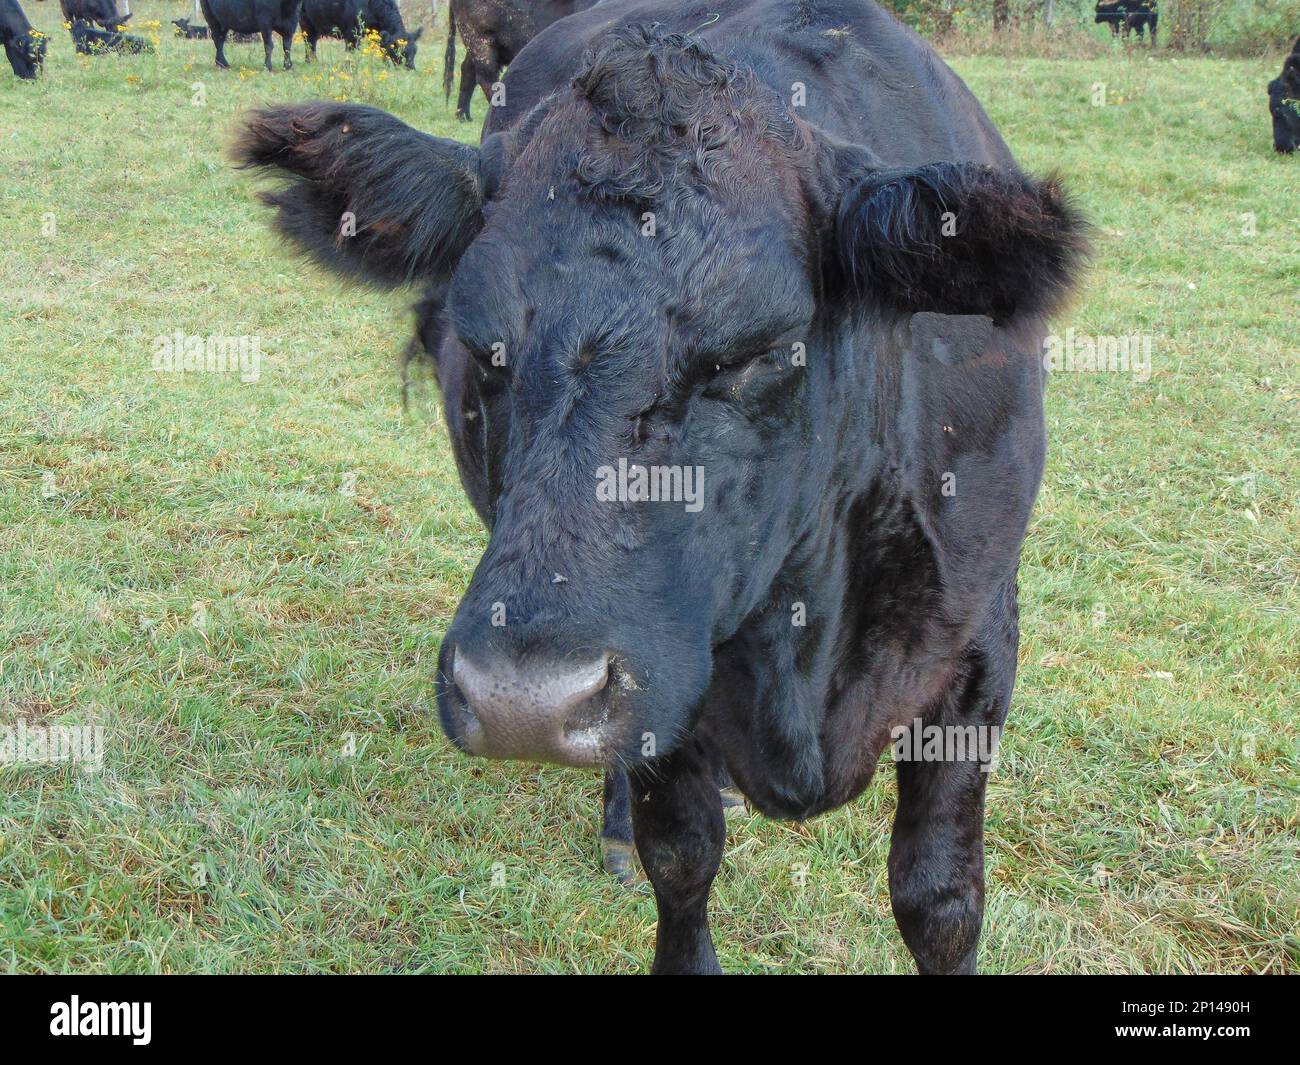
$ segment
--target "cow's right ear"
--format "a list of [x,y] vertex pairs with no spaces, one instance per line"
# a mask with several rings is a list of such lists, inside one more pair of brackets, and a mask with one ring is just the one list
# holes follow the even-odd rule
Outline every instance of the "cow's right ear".
[[296,179],[278,191],[263,193],[262,200],[277,209],[276,228],[319,263],[335,271],[382,285],[398,285],[416,280],[445,281],[482,225],[482,206],[496,180],[491,159],[486,173],[479,148],[427,135],[376,108],[327,101],[258,110],[248,117],[231,153],[241,167],[278,168]]

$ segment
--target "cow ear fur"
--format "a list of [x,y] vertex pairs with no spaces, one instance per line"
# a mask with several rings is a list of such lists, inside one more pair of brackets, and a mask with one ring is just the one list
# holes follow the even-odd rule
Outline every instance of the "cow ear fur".
[[483,224],[481,210],[485,196],[478,148],[424,134],[376,108],[323,101],[254,111],[247,119],[231,151],[238,166],[277,169],[293,177],[287,187],[261,195],[264,202],[277,209],[276,228],[313,259],[332,270],[382,285],[397,285],[419,279],[444,281]]
[[1057,308],[1067,297],[1087,253],[1086,227],[1054,178],[1040,183],[1019,173],[976,164],[946,162],[908,170],[875,170],[853,180],[841,197],[836,214],[836,238],[841,270],[862,298],[899,311],[987,315],[999,323],[1018,313],[1045,314]]

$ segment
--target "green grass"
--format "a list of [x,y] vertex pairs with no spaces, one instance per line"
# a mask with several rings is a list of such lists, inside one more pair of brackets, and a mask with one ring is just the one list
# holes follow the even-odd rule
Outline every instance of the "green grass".
[[[441,101],[441,32],[425,35],[418,74],[392,73],[326,43],[320,67],[262,73],[259,45],[233,46],[231,73],[212,69],[210,44],[164,37],[157,56],[77,59],[53,3],[26,2],[28,14],[53,37],[45,76],[35,85],[0,76],[0,701],[0,724],[98,721],[109,746],[98,774],[57,766],[0,766],[0,968],[27,971],[640,971],[650,963],[655,911],[645,883],[629,893],[598,873],[599,783],[592,773],[470,761],[450,751],[430,706],[436,648],[483,545],[429,397],[402,413],[396,363],[409,331],[409,294],[356,294],[299,263],[270,235],[250,177],[228,169],[221,152],[240,109],[329,93],[373,102],[434,133],[472,139]],[[1300,161],[1271,153],[1264,90],[1276,63],[1155,58],[1137,50],[1085,61],[954,60],[1029,169],[1060,168],[1098,226],[1096,269],[1061,329],[1154,337],[1154,377],[1142,385],[1121,374],[1057,374],[1047,400],[1052,456],[1022,565],[1022,669],[1001,764],[990,785],[988,910],[982,958],[988,971],[1278,971],[1299,969],[1297,682],[1297,312]],[[888,769],[856,804],[802,826],[735,818],[711,906],[721,961],[731,971],[910,971],[890,914],[884,864],[895,789]],[[261,378],[151,372],[152,337],[175,332],[259,336],[266,355]],[[135,22],[176,17],[187,7],[139,0]],[[1111,102],[1089,105],[1098,81]]]

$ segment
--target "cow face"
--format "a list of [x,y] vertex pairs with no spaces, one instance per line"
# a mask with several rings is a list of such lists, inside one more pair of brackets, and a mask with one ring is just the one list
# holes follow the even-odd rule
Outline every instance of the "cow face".
[[[438,708],[448,737],[471,753],[584,765],[637,761],[666,754],[690,728],[712,681],[716,648],[739,640],[755,615],[780,615],[799,625],[798,595],[830,564],[819,538],[852,504],[855,449],[872,430],[868,362],[890,319],[923,310],[1005,317],[1043,312],[1066,287],[1080,246],[1079,227],[1055,187],[973,166],[941,164],[909,172],[886,171],[863,149],[834,144],[790,115],[778,97],[684,37],[635,27],[612,34],[567,96],[519,133],[490,137],[480,152],[405,129],[380,111],[331,105],[280,109],[255,116],[237,154],[248,165],[278,165],[307,180],[271,197],[283,230],[325,263],[390,282],[423,275],[445,294],[445,352],[465,354],[468,376],[449,413],[485,487],[491,539],[440,649]],[[357,237],[340,239],[339,217],[356,216]],[[750,640],[752,654],[782,653]]]
[[79,17],[88,21],[99,25],[106,29],[114,29],[129,22],[131,15],[118,15],[115,0],[84,0]]
[[47,37],[38,31],[33,30],[6,42],[3,48],[14,72],[19,78],[34,79],[42,68],[48,42]]
[[1273,126],[1273,140],[1275,151],[1282,153],[1295,152],[1300,146],[1300,53],[1294,53],[1287,58],[1281,75],[1268,85],[1269,104]]
[[405,33],[393,34],[385,32],[381,33],[381,47],[387,59],[396,65],[404,65],[407,69],[414,70],[417,51],[417,42],[423,31],[423,27],[419,27],[412,33]]

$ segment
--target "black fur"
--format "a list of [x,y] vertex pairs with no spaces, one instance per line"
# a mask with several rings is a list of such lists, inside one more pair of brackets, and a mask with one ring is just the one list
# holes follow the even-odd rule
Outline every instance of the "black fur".
[[381,51],[390,62],[414,70],[418,47],[416,42],[423,32],[421,27],[408,32],[398,5],[392,0],[303,0],[300,21],[307,40],[309,58],[315,59],[318,38],[328,35],[338,35],[350,49],[357,47],[365,30],[373,30],[379,33]]
[[[321,103],[260,110],[250,117],[234,150],[235,161],[246,167],[278,167],[302,179],[281,191],[264,195],[264,202],[278,209],[277,227],[321,264],[335,271],[387,285],[398,285],[419,278],[433,279],[447,274],[480,227],[481,189],[477,151],[472,147],[421,133],[372,106]],[[344,212],[354,213],[356,236],[342,236]]]
[[[667,0],[605,0],[540,32],[509,65],[504,106],[492,108],[480,151],[439,141],[370,109],[320,103],[255,114],[236,155],[246,164],[284,167],[297,183],[275,197],[281,229],[320,261],[382,281],[426,280],[416,344],[432,356],[461,481],[491,537],[441,647],[435,684],[442,727],[457,748],[608,768],[610,814],[623,808],[617,773],[628,773],[627,807],[660,915],[654,971],[717,971],[706,908],[724,837],[718,781],[724,767],[755,808],[771,816],[805,819],[853,799],[871,780],[894,727],[923,719],[956,727],[1000,728],[1009,708],[1018,639],[1016,567],[1045,457],[1041,315],[1061,302],[1084,250],[1082,226],[1055,183],[1025,178],[979,104],[925,43],[867,0],[725,0],[708,7]],[[902,764],[888,878],[897,925],[921,972],[973,971],[983,911],[984,771],[971,759]],[[595,478],[621,460],[645,468],[706,470],[701,508],[601,498]],[[363,241],[339,242],[339,214],[355,209]],[[944,238],[942,211],[952,208],[957,232]],[[570,747],[571,731],[597,741]]]
[[107,30],[114,30],[130,21],[131,16],[117,14],[115,0],[60,0],[60,6],[65,21],[71,25],[79,20],[98,25]]
[[454,78],[457,33],[464,43],[466,55],[461,67],[457,109],[457,117],[468,122],[474,89],[479,86],[488,97],[504,66],[508,66],[530,40],[554,22],[591,6],[597,0],[449,0],[449,32],[444,61],[444,93],[449,101]]
[[232,33],[237,41],[244,35],[255,34],[260,37],[264,48],[264,67],[268,72],[272,70],[273,35],[279,35],[282,43],[284,70],[292,69],[291,51],[293,38],[297,31],[302,0],[200,0],[201,9],[211,34],[215,50],[215,63],[218,68],[227,69],[229,65],[224,53],[225,42]]
[[16,0],[0,0],[0,41],[15,75],[24,79],[33,79],[40,73],[47,48],[47,38],[35,31]]
[[100,54],[111,52],[126,54],[150,54],[154,52],[153,44],[141,38],[112,30],[99,29],[82,20],[77,20],[72,23],[70,32],[76,52],[80,54]]
[[1300,38],[1297,38],[1291,54],[1285,59],[1281,74],[1268,85],[1269,104],[1273,127],[1273,143],[1275,151],[1282,153],[1294,153],[1300,146]]
[[1081,217],[1068,203],[1057,179],[1038,182],[1017,173],[971,163],[936,163],[912,171],[877,173],[863,179],[842,198],[838,216],[838,240],[846,268],[861,295],[905,312],[929,311],[950,314],[989,314],[999,322],[1015,313],[1040,314],[1054,311],[1072,288],[1087,250]]

